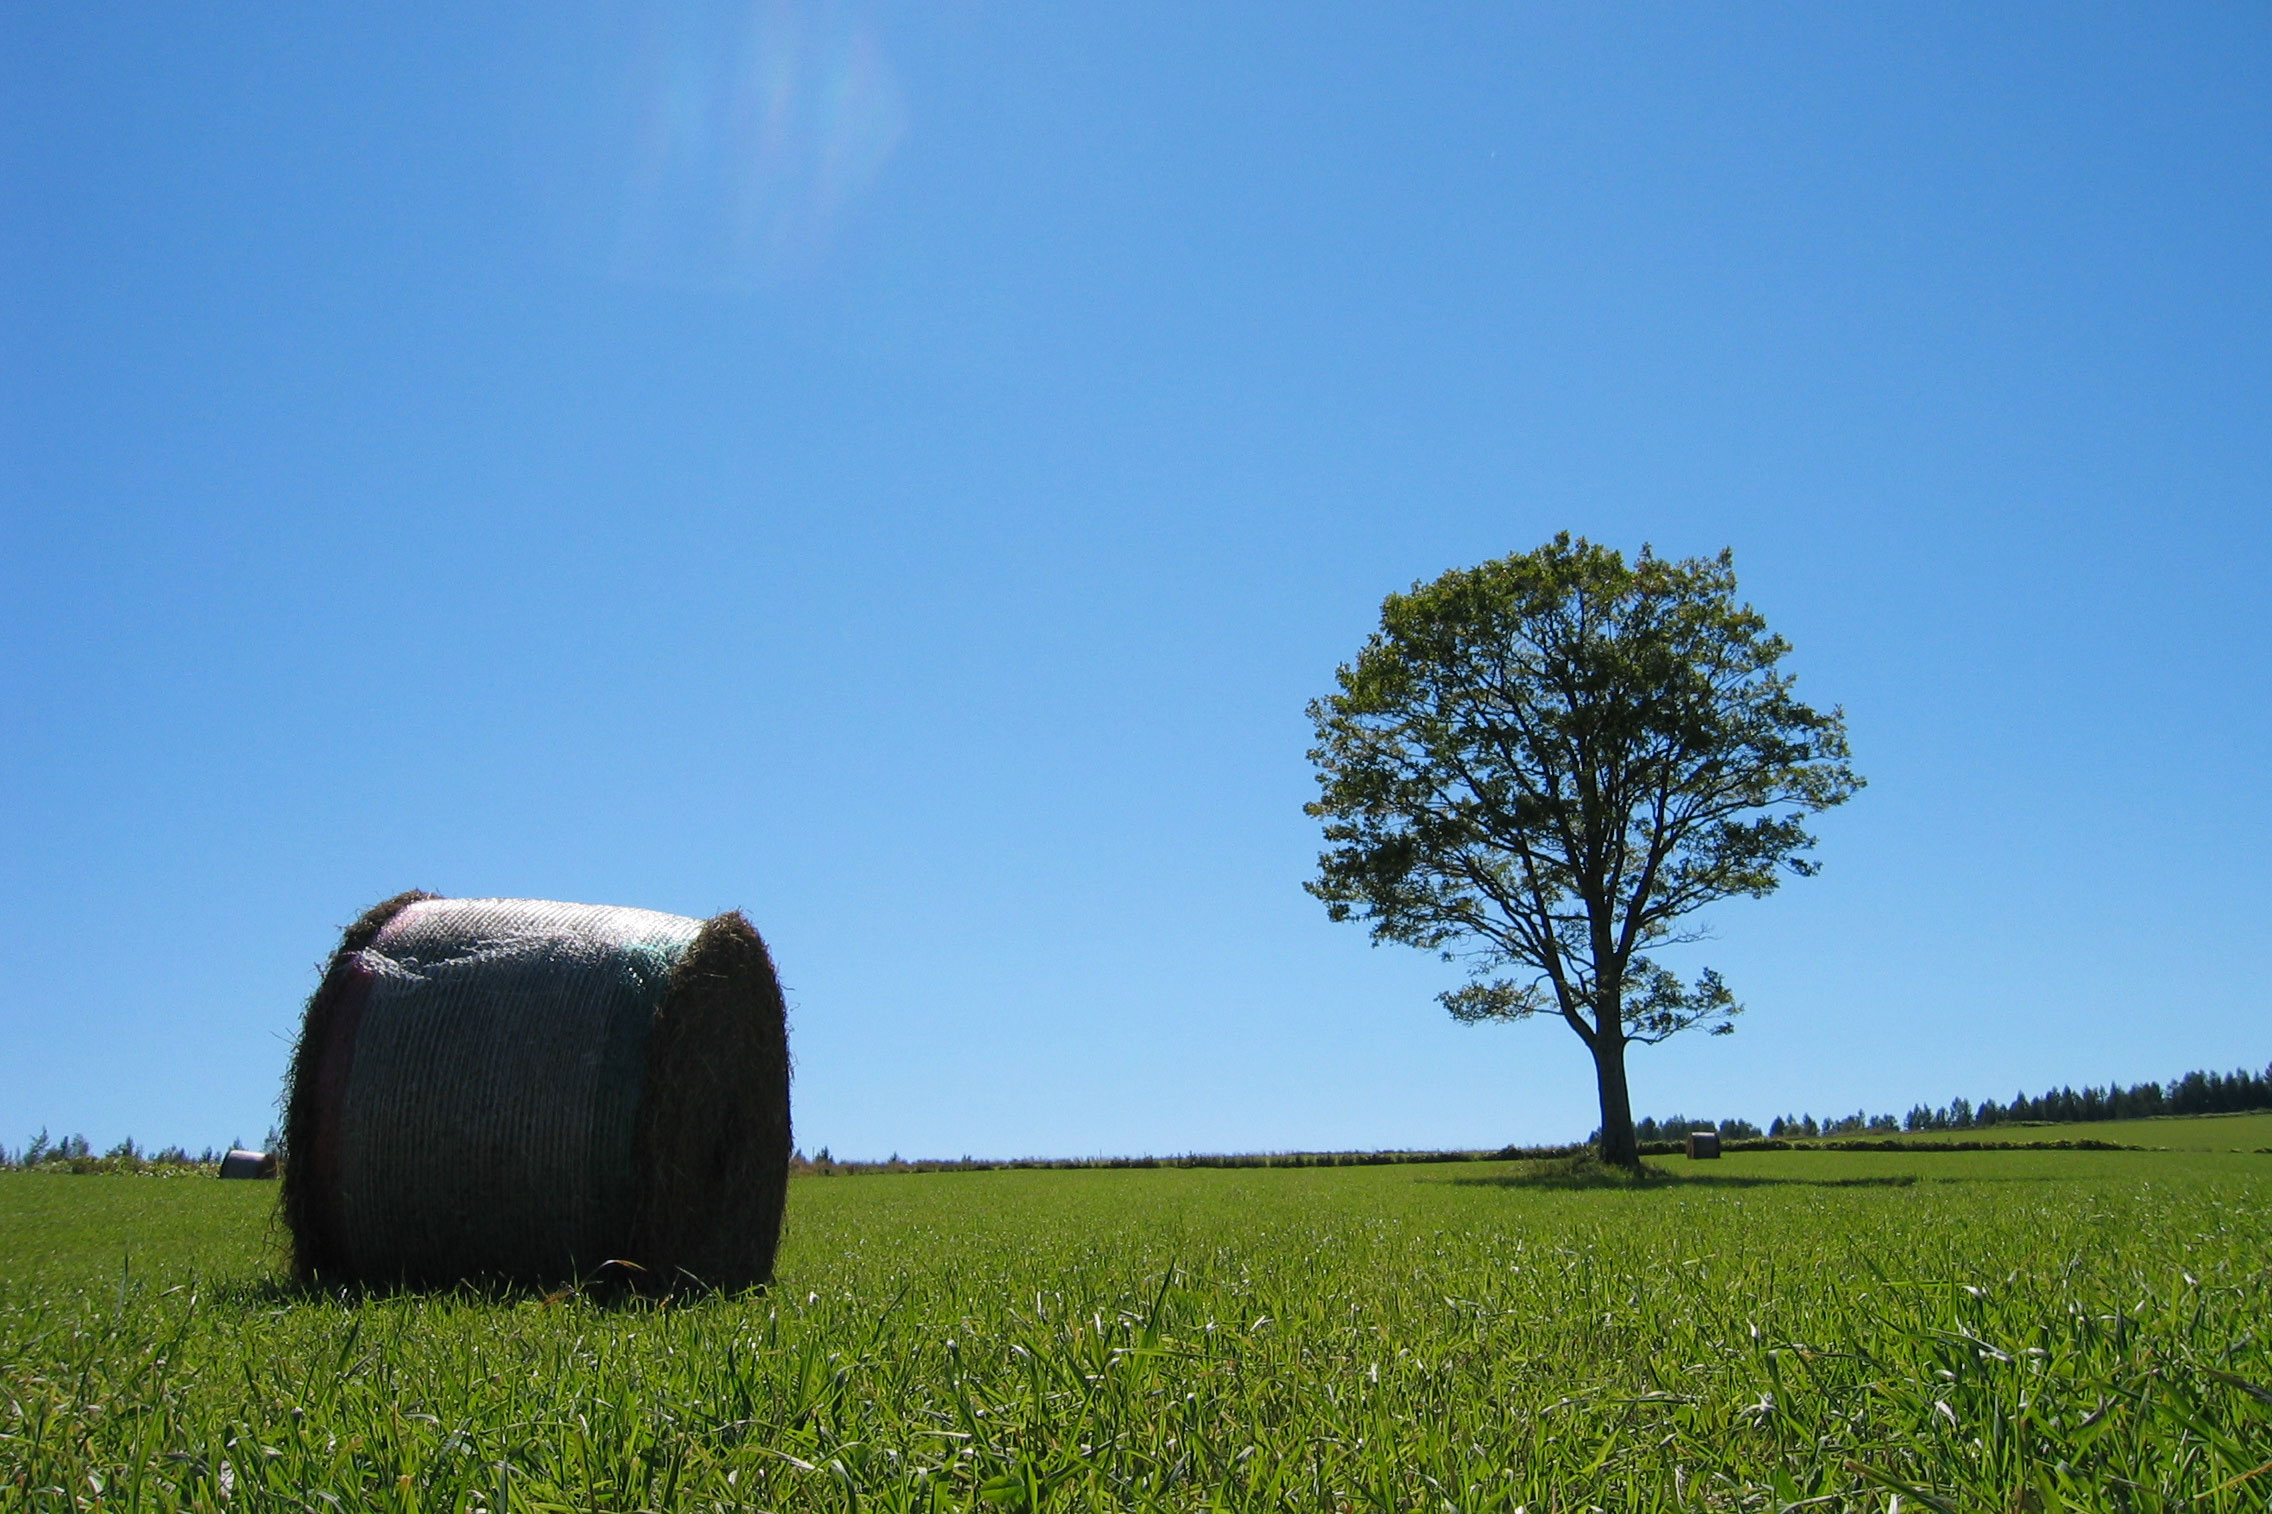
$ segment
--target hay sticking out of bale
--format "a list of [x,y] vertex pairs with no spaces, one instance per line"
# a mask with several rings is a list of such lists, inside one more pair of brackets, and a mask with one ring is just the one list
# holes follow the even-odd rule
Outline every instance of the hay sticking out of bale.
[[768,1279],[778,1238],[790,1148],[785,1017],[778,982],[761,938],[738,913],[704,922],[650,911],[520,900],[448,900],[407,893],[374,908],[348,930],[308,1008],[287,1094],[284,1212],[302,1278],[416,1285],[475,1279],[541,1282],[596,1275],[615,1262],[633,1262],[640,1285],[742,1287]]

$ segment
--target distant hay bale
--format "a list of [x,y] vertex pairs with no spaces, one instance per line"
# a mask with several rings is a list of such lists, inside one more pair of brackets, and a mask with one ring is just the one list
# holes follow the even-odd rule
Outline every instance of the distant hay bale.
[[1721,1155],[1721,1139],[1717,1131],[1690,1131],[1686,1138],[1686,1156],[1691,1159],[1718,1159]]
[[770,955],[739,912],[703,921],[645,910],[508,899],[448,899],[414,891],[378,904],[348,928],[308,1006],[288,1079],[281,1203],[301,1279],[421,1286],[471,1280],[550,1282],[620,1270],[639,1287],[744,1287],[769,1280],[780,1230],[791,1144],[785,1009]]
[[239,1149],[233,1149],[225,1153],[219,1165],[218,1178],[241,1180],[270,1179],[277,1177],[278,1165],[275,1154]]

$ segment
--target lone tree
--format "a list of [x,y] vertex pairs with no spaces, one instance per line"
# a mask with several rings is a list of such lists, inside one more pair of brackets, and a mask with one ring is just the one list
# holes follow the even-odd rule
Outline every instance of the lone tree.
[[1340,691],[1310,704],[1320,797],[1305,809],[1326,823],[1319,877],[1306,886],[1337,920],[1363,920],[1376,941],[1406,942],[1470,964],[1471,981],[1439,999],[1463,1023],[1557,1014],[1591,1051],[1597,1072],[1603,1161],[1639,1166],[1624,1065],[1626,1049],[1696,1027],[1727,1034],[1740,1006],[1714,970],[1686,985],[1646,953],[1703,936],[1682,919],[1712,900],[1772,893],[1785,873],[1815,873],[1803,817],[1844,802],[1864,785],[1850,767],[1842,711],[1819,712],[1793,697],[1793,678],[1777,668],[1789,648],[1737,594],[1731,554],[1667,562],[1644,547],[1636,560],[1564,533],[1539,549],[1451,572],[1384,601],[1380,628],[1337,676]]

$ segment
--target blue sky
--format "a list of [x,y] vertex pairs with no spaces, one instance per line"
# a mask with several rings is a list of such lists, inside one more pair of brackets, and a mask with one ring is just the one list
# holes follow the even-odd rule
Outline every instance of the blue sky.
[[403,887],[751,913],[792,990],[799,1140],[870,1157],[1496,1144],[1581,1137],[1595,1118],[1583,1052],[1559,1026],[1459,1028],[1432,1001],[1456,970],[1330,922],[1301,888],[1317,853],[1303,708],[1361,643],[1387,591],[1569,531],[1680,555],[1733,547],[1745,593],[1792,642],[1804,693],[1846,707],[1866,794],[1821,824],[1823,876],[1716,911],[1685,965],[1717,965],[1750,1008],[1737,1035],[1635,1053],[1637,1106],[1718,1115],[1879,1108],[2272,1059],[2264,988],[2267,484],[2272,481],[2272,14],[2253,7],[934,6],[10,7],[0,32],[0,1141],[48,1128],[197,1146],[265,1130],[299,1005],[343,921]]

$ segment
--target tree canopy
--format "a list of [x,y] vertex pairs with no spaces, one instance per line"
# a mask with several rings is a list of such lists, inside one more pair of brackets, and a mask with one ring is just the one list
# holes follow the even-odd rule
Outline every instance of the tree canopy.
[[1791,649],[1737,593],[1731,555],[1667,561],[1645,547],[1629,564],[1618,551],[1563,534],[1539,549],[1452,571],[1383,602],[1380,627],[1337,676],[1338,691],[1312,703],[1319,797],[1306,808],[1326,824],[1318,877],[1307,885],[1335,919],[1365,922],[1376,941],[1406,942],[1468,963],[1471,981],[1440,996],[1454,1017],[1471,1022],[1556,1014],[1593,1052],[1602,1093],[1604,1158],[1635,1162],[1622,1050],[1698,1027],[1723,1034],[1741,1007],[1714,970],[1685,983],[1650,953],[1700,936],[1685,918],[1712,901],[1770,894],[1785,876],[1816,871],[1804,817],[1844,802],[1863,786],[1850,764],[1842,712],[1803,704],[1781,662]]

